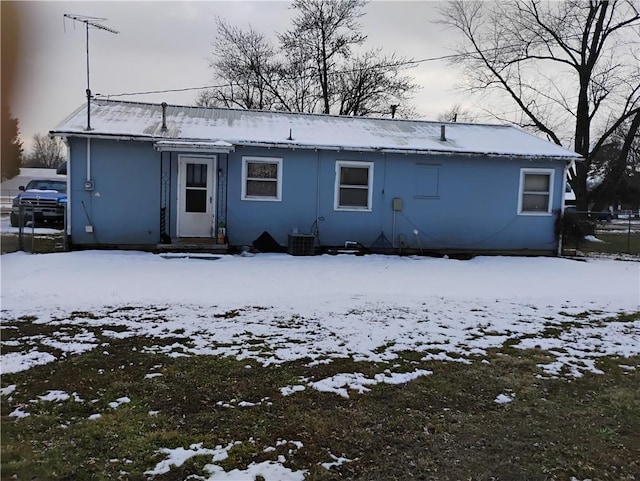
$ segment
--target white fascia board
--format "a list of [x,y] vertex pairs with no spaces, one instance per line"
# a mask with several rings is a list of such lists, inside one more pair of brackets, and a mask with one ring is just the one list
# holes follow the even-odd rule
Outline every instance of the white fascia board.
[[83,138],[102,139],[124,141],[122,140],[131,141],[152,141],[155,139],[151,136],[131,135],[121,134],[91,133],[91,131],[84,131],[80,132],[76,131],[61,131],[56,130],[48,132],[50,136],[54,136],[70,138],[74,137],[79,138]]
[[561,160],[567,162],[579,161],[583,159],[576,154],[577,157],[567,156],[529,154],[521,154],[492,152],[470,151],[455,150],[415,149],[389,148],[357,146],[313,145],[307,144],[295,144],[276,142],[272,143],[266,142],[249,142],[235,139],[234,143],[239,146],[250,147],[280,148],[297,149],[339,151],[368,152],[375,152],[391,154],[445,155],[450,156],[454,155],[475,157],[512,158],[536,160]]
[[227,153],[232,152],[236,149],[234,145],[224,141],[207,142],[189,141],[175,141],[159,140],[157,137],[132,135],[95,133],[87,132],[63,131],[50,131],[48,135],[66,138],[74,137],[79,138],[101,139],[123,141],[131,141],[154,142],[154,148],[160,152],[167,151],[194,152],[221,153]]
[[235,151],[235,146],[227,142],[223,141],[208,142],[204,141],[158,141],[153,144],[155,149],[160,152],[173,152],[177,151],[184,152],[198,152],[221,153],[229,153]]

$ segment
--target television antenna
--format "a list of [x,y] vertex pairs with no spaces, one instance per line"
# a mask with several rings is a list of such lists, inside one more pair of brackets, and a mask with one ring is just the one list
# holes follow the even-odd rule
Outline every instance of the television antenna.
[[90,88],[89,47],[89,28],[91,27],[97,29],[104,30],[110,33],[118,34],[118,31],[99,23],[108,20],[103,18],[94,17],[70,14],[63,14],[63,18],[68,18],[76,22],[78,22],[84,25],[86,33],[86,67],[87,87],[86,91],[87,101],[87,126],[85,130],[90,131],[91,129],[90,105],[92,96]]

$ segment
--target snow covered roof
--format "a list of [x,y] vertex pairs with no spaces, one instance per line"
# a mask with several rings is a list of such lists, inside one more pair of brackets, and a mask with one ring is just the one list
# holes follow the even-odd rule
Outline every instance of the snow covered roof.
[[[91,130],[87,132],[87,108],[85,103],[53,130],[51,134],[65,136],[107,136],[122,137],[140,140],[186,142],[201,146],[207,143],[222,145],[265,146],[276,147],[395,152],[486,154],[495,155],[560,158],[571,160],[581,158],[576,153],[528,133],[512,125],[466,124],[412,120],[338,116],[331,115],[168,105],[166,109],[166,127],[163,129],[163,106],[158,104],[94,99],[91,104]],[[446,140],[441,140],[442,126]]]

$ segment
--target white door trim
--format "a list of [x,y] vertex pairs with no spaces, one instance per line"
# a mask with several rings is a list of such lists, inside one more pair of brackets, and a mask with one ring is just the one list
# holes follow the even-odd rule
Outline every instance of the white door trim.
[[[177,222],[176,229],[177,237],[215,237],[216,196],[217,162],[217,157],[214,155],[202,155],[180,154],[178,158],[177,193],[176,197],[177,213]],[[200,213],[192,213],[186,212],[186,165],[190,163],[201,164],[207,165],[206,182],[206,212]]]

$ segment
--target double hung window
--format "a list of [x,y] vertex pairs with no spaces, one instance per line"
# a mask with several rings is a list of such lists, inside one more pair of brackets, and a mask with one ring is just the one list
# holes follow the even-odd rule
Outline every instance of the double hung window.
[[521,169],[520,176],[520,187],[518,209],[518,214],[529,215],[546,215],[551,213],[552,207],[554,172],[552,169]]
[[336,174],[335,199],[334,206],[335,210],[363,210],[370,211],[372,207],[373,162],[358,162],[338,161],[336,164]]
[[243,170],[242,191],[241,196],[242,200],[247,200],[280,201],[282,194],[282,159],[278,158],[254,157],[243,157]]

